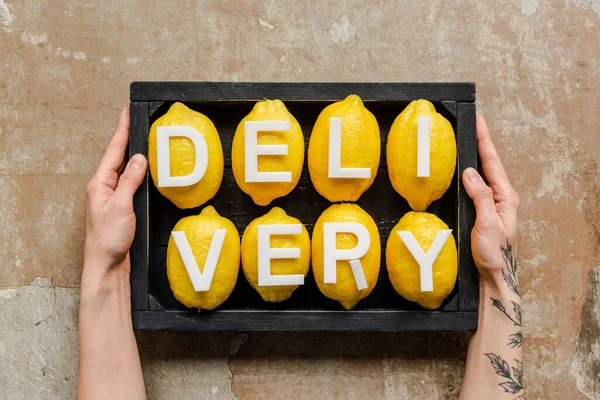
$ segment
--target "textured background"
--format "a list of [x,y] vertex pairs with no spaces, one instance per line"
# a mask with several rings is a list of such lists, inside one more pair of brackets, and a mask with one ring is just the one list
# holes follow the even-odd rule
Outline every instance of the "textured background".
[[[129,82],[135,80],[312,81],[475,81],[478,86],[478,108],[487,118],[507,170],[522,200],[519,243],[524,310],[524,363],[529,399],[571,399],[600,398],[600,267],[600,194],[600,83],[600,0],[495,0],[410,2],[388,1],[168,1],[0,0],[0,398],[74,398],[77,382],[76,319],[84,233],[84,189],[115,126],[119,109],[128,102]],[[333,398],[444,399],[457,397],[463,374],[468,334],[202,334],[142,333],[137,335],[150,398],[211,398],[224,399]]]

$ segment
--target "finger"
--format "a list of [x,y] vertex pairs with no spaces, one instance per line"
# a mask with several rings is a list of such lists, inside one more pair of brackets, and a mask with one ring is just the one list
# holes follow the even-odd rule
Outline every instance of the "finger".
[[492,191],[485,183],[477,171],[472,168],[467,168],[463,174],[463,183],[469,197],[473,200],[476,210],[476,221],[484,227],[490,226],[498,217]]
[[493,143],[484,117],[478,114],[477,117],[477,133],[478,149],[482,164],[484,174],[490,186],[493,191],[494,197],[498,202],[510,202],[514,192],[496,149]]
[[144,179],[147,167],[147,162],[145,157],[140,154],[135,154],[128,163],[123,173],[119,179],[119,181],[113,197],[115,202],[123,206],[131,206],[132,204],[134,194]]
[[[97,175],[103,178],[113,176],[118,173],[118,170],[124,159],[129,137],[129,110],[126,106],[121,112],[119,122],[114,134],[107,147],[98,169]],[[116,185],[116,179],[112,184],[112,185]]]
[[123,160],[119,167],[117,172],[118,176],[121,176],[124,171],[125,168],[127,164],[127,160],[123,159]]

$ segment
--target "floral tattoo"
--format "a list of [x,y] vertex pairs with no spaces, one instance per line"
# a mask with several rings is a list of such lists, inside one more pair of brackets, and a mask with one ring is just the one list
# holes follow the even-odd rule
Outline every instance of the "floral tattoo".
[[[506,310],[501,301],[493,298],[490,298],[494,307],[501,311],[515,326],[522,328],[521,313],[521,307],[519,304],[512,301],[514,317]],[[517,333],[509,335],[509,340],[508,344],[511,348],[520,347],[522,342],[522,332],[520,328]]]
[[[486,353],[491,365],[494,369],[495,373],[505,379],[505,380],[499,384],[506,392],[518,396],[513,399],[525,399],[525,391],[523,382],[522,365],[521,361],[515,360],[516,366],[510,366],[500,355],[492,353]],[[492,306],[504,314],[515,326],[519,328],[517,332],[509,335],[509,340],[507,345],[511,348],[521,347],[522,343],[522,318],[521,307],[519,303],[511,301],[512,307],[512,312],[506,308],[500,300],[490,297],[492,301]],[[505,268],[502,269],[502,274],[505,282],[511,291],[520,297],[520,289],[517,277],[517,261],[515,256],[513,247],[507,240],[506,245],[500,245],[501,252],[505,263]]]
[[511,291],[513,291],[516,295],[520,296],[520,290],[518,281],[517,276],[517,261],[513,250],[513,246],[507,241],[506,246],[500,245],[502,255],[505,262],[506,268],[502,268],[502,273],[505,281]]
[[509,393],[519,395],[515,399],[525,399],[522,369],[522,364],[519,360],[515,360],[517,366],[510,367],[508,363],[498,355],[491,353],[484,354],[489,358],[491,364],[498,376],[508,379],[498,385],[504,389],[505,393]]

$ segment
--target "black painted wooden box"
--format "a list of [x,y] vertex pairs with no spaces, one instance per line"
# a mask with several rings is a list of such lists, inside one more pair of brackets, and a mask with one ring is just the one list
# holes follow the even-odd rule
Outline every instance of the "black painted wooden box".
[[[131,130],[129,152],[147,154],[147,137],[151,124],[167,111],[172,102],[179,101],[209,117],[214,123],[221,137],[225,159],[224,177],[219,192],[207,205],[213,205],[221,215],[233,221],[241,235],[250,221],[266,213],[274,206],[279,206],[304,223],[310,234],[318,216],[331,204],[316,192],[311,183],[306,164],[299,183],[293,192],[265,207],[256,206],[236,185],[231,168],[231,143],[236,127],[257,101],[265,98],[282,100],[301,125],[307,144],[314,123],[324,107],[353,93],[359,95],[378,121],[382,138],[381,166],[374,183],[357,203],[374,218],[378,226],[383,249],[379,280],[372,293],[351,311],[345,311],[337,302],[330,300],[320,293],[310,271],[303,286],[299,287],[288,301],[276,304],[265,303],[247,282],[240,267],[237,284],[229,299],[215,310],[198,312],[186,308],[177,301],[170,290],[166,274],[166,247],[171,229],[180,218],[199,213],[200,209],[181,210],[159,194],[148,175],[133,199],[137,219],[136,235],[131,252],[131,285],[133,328],[141,330],[168,330],[287,331],[456,331],[475,330],[477,326],[478,280],[470,249],[470,234],[475,218],[474,206],[465,192],[459,177],[466,167],[478,167],[475,128],[475,85],[471,83],[236,83],[214,82],[133,82],[131,86]],[[446,194],[430,206],[428,211],[437,215],[452,229],[458,246],[459,272],[455,289],[438,311],[428,311],[400,297],[394,290],[389,280],[385,264],[385,245],[391,229],[410,208],[405,200],[393,190],[386,171],[385,144],[389,129],[394,119],[410,101],[420,98],[433,102],[437,110],[451,122],[457,137],[458,154],[457,167],[453,182]]]

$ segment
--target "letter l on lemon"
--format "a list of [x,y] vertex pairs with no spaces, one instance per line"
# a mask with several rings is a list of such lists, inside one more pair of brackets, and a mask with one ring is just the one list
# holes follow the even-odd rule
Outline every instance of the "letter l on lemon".
[[341,168],[341,151],[342,129],[342,118],[338,117],[330,117],[329,122],[329,149],[328,178],[360,178],[369,179],[371,176],[371,172],[370,168]]
[[184,231],[172,231],[172,235],[187,271],[195,291],[197,292],[208,291],[210,288],[227,231],[227,229],[216,229],[213,234],[203,272],[201,273]]
[[246,121],[244,126],[245,136],[245,182],[292,182],[292,175],[291,171],[275,172],[258,172],[258,155],[288,155],[288,146],[284,144],[274,145],[259,145],[257,142],[258,131],[290,131],[290,120],[282,120],[280,121]]
[[433,276],[432,266],[442,249],[451,234],[452,230],[439,230],[429,248],[427,253],[424,252],[411,231],[399,231],[397,232],[409,251],[420,266],[420,276],[421,292],[433,292]]
[[[352,222],[334,222],[323,224],[324,270],[324,283],[336,283],[337,279],[337,260],[346,260],[350,261],[350,265],[359,291],[368,287],[360,259],[363,256],[368,252],[370,245],[370,236],[366,227],[360,223]],[[346,232],[354,234],[357,238],[358,243],[353,249],[336,249],[336,235],[341,232]]]
[[[156,129],[157,155],[158,187],[181,187],[190,186],[200,181],[203,177],[207,169],[208,163],[208,151],[206,142],[202,134],[196,129],[190,126],[158,126]],[[170,165],[170,137],[185,137],[191,140],[195,148],[195,166],[193,171],[187,176],[171,176]]]
[[278,275],[271,275],[271,259],[283,259],[300,258],[300,248],[296,247],[290,248],[270,248],[270,241],[271,235],[293,235],[302,233],[302,224],[273,224],[269,225],[260,225],[257,227],[258,233],[258,286],[273,286],[304,285],[304,274]]

